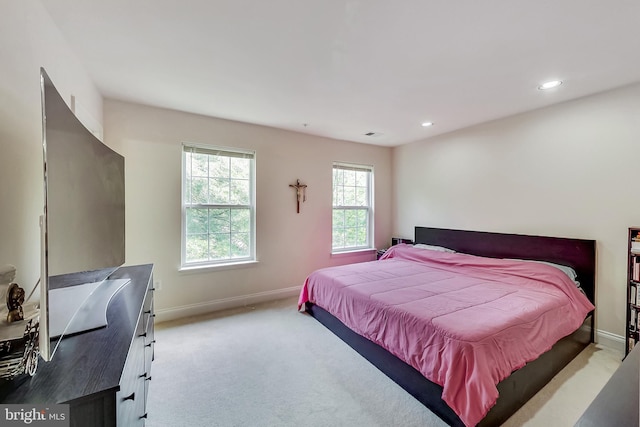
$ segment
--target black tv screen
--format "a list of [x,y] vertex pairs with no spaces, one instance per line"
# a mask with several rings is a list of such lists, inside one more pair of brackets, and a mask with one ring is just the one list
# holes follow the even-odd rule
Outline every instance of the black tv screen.
[[48,337],[51,307],[47,307],[47,292],[56,288],[78,285],[89,281],[96,282],[106,279],[109,274],[125,262],[125,180],[124,157],[104,144],[80,122],[53,85],[45,70],[41,69],[43,116],[43,137],[45,204],[42,224],[43,234],[42,283],[40,325],[40,348],[43,359],[49,360],[55,349],[56,337]]

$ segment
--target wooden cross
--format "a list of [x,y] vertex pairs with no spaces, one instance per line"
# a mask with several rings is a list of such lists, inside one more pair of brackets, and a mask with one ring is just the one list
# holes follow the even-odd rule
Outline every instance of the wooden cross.
[[303,202],[306,201],[306,189],[307,185],[303,184],[301,184],[298,178],[295,185],[291,184],[289,186],[296,189],[297,207],[297,213],[300,213],[300,206],[301,198]]

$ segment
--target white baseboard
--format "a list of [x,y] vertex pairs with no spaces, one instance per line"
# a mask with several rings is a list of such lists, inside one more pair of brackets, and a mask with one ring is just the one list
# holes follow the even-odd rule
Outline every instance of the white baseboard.
[[163,322],[193,316],[209,313],[226,309],[242,307],[250,305],[299,295],[300,291],[300,286],[256,293],[248,295],[227,298],[200,303],[181,306],[164,309],[159,309],[155,310],[155,323]]
[[622,354],[624,353],[625,343],[625,337],[605,331],[601,330],[596,330],[595,341],[600,345],[605,346],[618,351]]

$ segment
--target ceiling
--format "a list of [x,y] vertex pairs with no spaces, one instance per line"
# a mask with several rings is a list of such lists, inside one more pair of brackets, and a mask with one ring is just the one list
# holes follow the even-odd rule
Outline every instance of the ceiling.
[[[104,97],[128,101],[362,143],[395,146],[640,81],[640,3],[636,0],[395,0],[41,0]],[[565,83],[550,91],[537,90],[539,83],[558,78]],[[420,126],[425,120],[435,123],[430,127]]]

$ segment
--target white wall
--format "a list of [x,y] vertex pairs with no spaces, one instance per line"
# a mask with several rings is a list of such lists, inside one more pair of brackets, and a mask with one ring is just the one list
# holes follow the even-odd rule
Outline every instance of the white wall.
[[15,265],[19,271],[15,280],[29,292],[35,284],[40,274],[40,240],[39,217],[43,212],[44,199],[43,186],[42,123],[40,85],[40,67],[44,67],[60,92],[69,104],[72,93],[88,115],[97,123],[102,123],[102,98],[97,90],[40,3],[33,0],[10,1],[0,0],[0,218],[0,267],[9,264]]
[[[127,264],[155,263],[155,281],[161,281],[162,289],[154,295],[159,320],[200,313],[268,298],[297,294],[306,276],[315,269],[326,266],[376,259],[373,252],[352,256],[331,256],[332,162],[339,161],[373,165],[375,180],[375,242],[378,247],[387,247],[391,237],[391,149],[328,139],[287,131],[111,100],[106,100],[104,108],[106,142],[126,157],[127,229]],[[180,273],[181,193],[181,147],[184,142],[251,149],[256,151],[257,197],[257,265],[247,267],[192,273]],[[301,205],[301,213],[296,215],[295,192],[288,186],[297,180],[307,185],[307,201]]]
[[640,193],[636,190],[640,171],[640,84],[489,123],[394,149],[394,233],[411,238],[414,225],[597,239],[597,327],[603,336],[610,334],[621,341],[624,336],[627,227],[640,225]]

